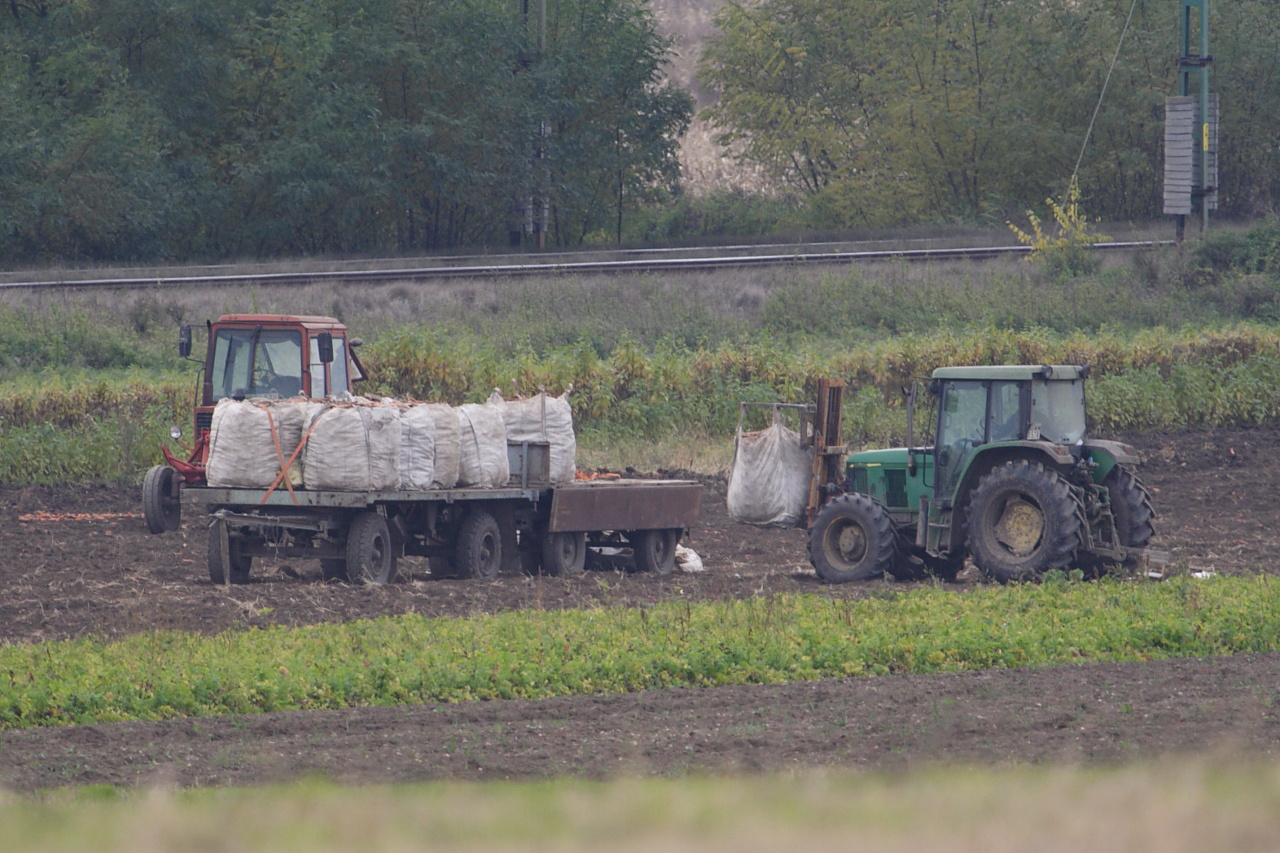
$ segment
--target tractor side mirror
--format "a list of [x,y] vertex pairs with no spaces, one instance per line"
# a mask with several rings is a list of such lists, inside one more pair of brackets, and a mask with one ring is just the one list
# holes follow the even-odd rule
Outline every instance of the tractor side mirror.
[[320,361],[326,364],[332,363],[334,359],[333,335],[325,330],[317,335],[318,352]]
[[181,358],[189,358],[192,348],[192,328],[190,324],[183,324],[179,330],[178,350]]

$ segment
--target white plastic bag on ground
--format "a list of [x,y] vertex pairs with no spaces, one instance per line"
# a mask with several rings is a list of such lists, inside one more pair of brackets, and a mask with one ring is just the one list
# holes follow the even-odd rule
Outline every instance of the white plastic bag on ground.
[[800,435],[781,424],[776,413],[773,425],[763,431],[739,433],[728,488],[727,501],[730,517],[739,522],[757,526],[788,528],[795,527],[807,505],[811,473],[812,449],[801,447]]
[[552,483],[573,482],[576,474],[576,440],[574,432],[572,411],[568,399],[568,391],[558,397],[542,393],[527,399],[505,400],[495,391],[488,402],[502,406],[508,443],[547,442],[550,446],[550,479]]
[[485,404],[465,404],[456,410],[460,432],[461,458],[458,485],[464,487],[494,488],[505,486],[510,477],[505,424],[501,405]]
[[401,407],[400,420],[401,429],[400,452],[400,488],[407,490],[426,490],[432,488],[435,466],[435,416],[427,405],[409,405]]
[[[269,488],[274,484],[282,468],[282,460],[287,463],[301,441],[308,403],[301,401],[236,400],[225,398],[216,405],[211,424],[209,460],[206,469],[206,480],[211,487],[238,488]],[[289,482],[296,486],[303,482],[303,462],[299,453],[289,468]]]
[[315,490],[360,491],[395,489],[399,487],[400,437],[399,408],[389,405],[357,405],[324,405],[313,417],[308,427],[310,432],[305,449],[304,480],[306,488]]
[[692,549],[681,545],[677,545],[675,551],[675,559],[677,568],[682,572],[693,573],[704,571],[704,565],[700,556]]

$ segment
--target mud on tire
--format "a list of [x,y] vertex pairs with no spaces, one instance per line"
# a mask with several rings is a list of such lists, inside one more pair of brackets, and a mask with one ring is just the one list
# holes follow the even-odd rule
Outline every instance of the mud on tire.
[[1078,500],[1067,482],[1061,475],[1037,462],[1014,460],[997,467],[983,477],[973,492],[968,510],[968,548],[978,568],[987,576],[1003,583],[1039,580],[1047,570],[1069,567],[1082,543],[1081,513]]
[[878,503],[862,494],[845,494],[831,500],[820,511],[809,533],[808,546],[810,560],[820,578],[830,584],[872,579],[886,572],[892,572],[897,555],[896,536],[887,511]]

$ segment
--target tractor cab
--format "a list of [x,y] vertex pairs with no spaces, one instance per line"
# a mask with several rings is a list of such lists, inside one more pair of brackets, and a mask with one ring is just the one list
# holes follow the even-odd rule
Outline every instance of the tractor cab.
[[[364,379],[364,372],[354,350],[362,341],[350,337],[344,324],[332,317],[283,315],[229,314],[207,324],[207,349],[201,364],[199,390],[195,401],[194,434],[191,446],[181,442],[181,428],[171,427],[170,436],[181,443],[187,454],[186,460],[175,457],[166,446],[163,450],[165,461],[189,484],[203,483],[213,411],[221,399],[233,399],[302,397],[320,399],[352,393],[354,383]],[[189,359],[192,349],[192,327],[185,324],[179,331],[179,353]]]

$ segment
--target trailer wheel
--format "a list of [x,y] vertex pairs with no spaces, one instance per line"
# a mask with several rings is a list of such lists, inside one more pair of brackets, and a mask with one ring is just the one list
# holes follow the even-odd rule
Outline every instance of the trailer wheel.
[[353,520],[348,531],[346,551],[346,574],[351,582],[359,584],[384,584],[390,581],[395,571],[395,563],[390,532],[385,517],[376,512],[368,511],[358,514]]
[[461,576],[487,580],[498,577],[502,562],[502,539],[499,525],[491,513],[479,509],[470,515],[460,524],[455,552],[454,567]]
[[582,532],[568,532],[554,533],[546,532],[542,539],[542,572],[547,575],[573,577],[581,576],[585,571],[586,549],[586,534]]
[[869,580],[894,569],[897,550],[896,535],[887,512],[880,504],[862,494],[852,493],[835,497],[822,507],[809,533],[808,550],[811,562],[820,579],[828,583],[840,583]]
[[177,471],[167,465],[157,465],[150,468],[144,479],[142,490],[144,516],[149,532],[155,534],[179,530],[181,523],[181,505],[175,491]]
[[[211,581],[217,585],[225,584],[229,580],[224,573],[223,548],[223,531],[226,523],[219,521],[209,526],[208,555],[208,564]],[[230,570],[229,583],[238,585],[248,584],[253,556],[240,553],[240,539],[228,532],[225,541],[229,552],[227,564]]]
[[675,570],[675,549],[682,531],[678,529],[637,530],[627,534],[633,549],[635,563],[638,570],[652,572],[661,575],[669,575]]

